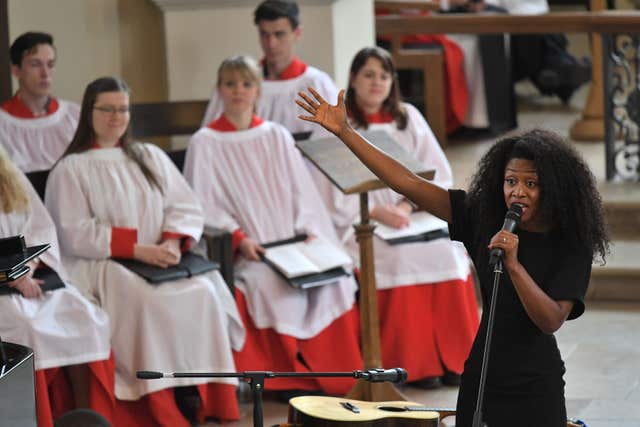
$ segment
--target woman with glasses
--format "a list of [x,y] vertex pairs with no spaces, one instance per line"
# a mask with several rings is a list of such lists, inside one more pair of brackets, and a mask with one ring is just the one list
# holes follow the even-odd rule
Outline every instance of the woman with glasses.
[[218,272],[170,281],[154,287],[112,258],[132,259],[161,268],[176,265],[185,251],[200,238],[203,228],[202,209],[188,185],[166,154],[154,145],[133,142],[130,138],[129,93],[126,83],[116,78],[104,77],[89,84],[84,95],[78,128],[70,145],[49,176],[46,203],[59,229],[62,249],[72,275],[87,284],[85,292],[107,311],[112,320],[112,344],[116,362],[117,425],[141,425],[146,417],[159,426],[189,426],[189,421],[182,416],[176,405],[173,387],[201,385],[195,390],[187,416],[201,420],[206,416],[229,420],[239,416],[235,393],[236,379],[165,379],[153,381],[139,381],[134,377],[137,370],[160,369],[174,371],[235,371],[231,348],[240,348],[244,339],[244,332],[230,292]]

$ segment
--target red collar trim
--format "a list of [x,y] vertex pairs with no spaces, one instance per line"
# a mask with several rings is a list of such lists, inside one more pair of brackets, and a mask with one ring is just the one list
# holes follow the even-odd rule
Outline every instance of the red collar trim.
[[[235,125],[228,120],[223,113],[218,119],[211,122],[207,127],[217,131],[226,132],[232,132],[238,130]],[[258,126],[263,123],[263,120],[254,114],[251,121],[249,128],[253,128]]]
[[304,73],[307,69],[307,65],[295,56],[293,60],[286,69],[281,72],[279,79],[284,80],[292,79],[298,77]]
[[[9,114],[15,117],[25,119],[32,119],[41,117],[45,117],[41,116],[36,117],[26,104],[21,100],[17,92],[12,98],[3,103],[0,107]],[[59,109],[59,103],[57,99],[50,96],[45,116],[46,116],[53,114]]]
[[380,124],[393,122],[394,120],[393,116],[387,111],[383,111],[381,110],[377,112],[372,114],[365,114],[365,119],[369,124],[376,123]]
[[[280,74],[276,80],[286,80],[295,78],[301,76],[305,72],[307,68],[307,64],[301,61],[298,57],[294,57],[292,61]],[[266,77],[268,73],[266,68],[266,62],[262,58],[261,63],[264,69],[264,74]]]

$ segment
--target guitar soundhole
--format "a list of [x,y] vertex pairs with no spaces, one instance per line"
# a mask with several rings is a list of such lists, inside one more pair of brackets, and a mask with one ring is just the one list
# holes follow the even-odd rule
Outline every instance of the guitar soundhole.
[[405,412],[407,411],[405,407],[391,406],[379,406],[378,409],[383,411],[394,412]]

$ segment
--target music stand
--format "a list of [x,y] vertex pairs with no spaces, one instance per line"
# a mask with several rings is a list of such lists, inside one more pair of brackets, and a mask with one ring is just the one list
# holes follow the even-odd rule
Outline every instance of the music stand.
[[[344,194],[360,194],[360,223],[355,226],[360,253],[360,298],[361,338],[363,349],[364,369],[375,369],[381,367],[381,352],[374,264],[373,233],[375,226],[369,222],[368,192],[377,189],[386,188],[386,184],[380,180],[336,137],[330,137],[296,142],[296,145],[307,158]],[[424,166],[411,157],[405,150],[384,131],[360,132],[371,143],[401,163],[413,172],[426,179],[433,179],[434,170],[425,170]],[[357,400],[376,401],[409,400],[390,383],[373,383],[359,380],[346,397]]]

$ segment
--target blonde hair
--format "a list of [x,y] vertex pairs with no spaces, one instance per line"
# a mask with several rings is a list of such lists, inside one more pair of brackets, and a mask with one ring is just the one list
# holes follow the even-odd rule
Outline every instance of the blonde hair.
[[218,68],[217,77],[217,86],[220,86],[223,74],[231,72],[236,72],[242,75],[243,77],[256,83],[259,89],[261,87],[262,79],[260,68],[256,61],[252,57],[244,55],[237,55],[225,59]]
[[17,168],[11,161],[8,155],[4,149],[0,146],[0,201],[2,212],[6,213],[17,212],[26,212],[29,208],[29,201],[26,190],[20,179],[20,172]]

